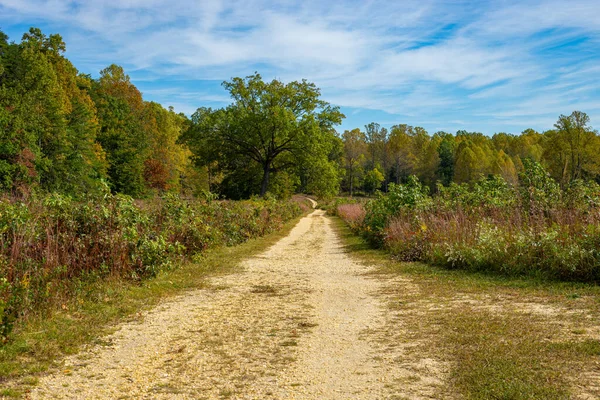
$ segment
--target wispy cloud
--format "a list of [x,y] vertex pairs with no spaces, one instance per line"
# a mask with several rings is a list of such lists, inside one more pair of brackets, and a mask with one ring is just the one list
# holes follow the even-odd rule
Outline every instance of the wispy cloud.
[[206,0],[202,1],[142,0],[95,0],[0,0],[0,27],[16,40],[29,25],[40,26],[45,32],[61,32],[67,43],[68,55],[83,72],[96,74],[98,70],[113,62],[123,65],[148,98],[187,112],[203,105],[224,105],[229,101],[217,82],[259,71],[268,79],[296,80],[306,78],[321,87],[324,98],[347,109],[348,119],[343,128],[363,125],[378,118],[424,126],[430,130],[463,128],[491,133],[498,131],[519,131],[528,127],[549,129],[558,115],[578,109],[589,113],[593,122],[600,120],[600,18],[600,3],[596,0],[469,1],[409,0],[400,2],[378,1],[332,1]]

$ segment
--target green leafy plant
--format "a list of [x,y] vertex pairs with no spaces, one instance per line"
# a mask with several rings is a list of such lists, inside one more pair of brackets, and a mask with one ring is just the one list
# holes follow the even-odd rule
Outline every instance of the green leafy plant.
[[129,196],[105,192],[76,202],[69,196],[58,194],[39,195],[24,202],[7,199],[0,200],[0,305],[0,340],[8,340],[11,331],[23,316],[61,304],[61,300],[76,295],[84,283],[109,277],[130,280],[135,282],[155,276],[161,271],[173,268],[177,260],[193,256],[209,247],[235,245],[279,229],[286,222],[302,213],[299,202],[256,199],[236,202],[230,201],[184,199],[174,194],[166,194],[159,198],[143,201],[135,200]]

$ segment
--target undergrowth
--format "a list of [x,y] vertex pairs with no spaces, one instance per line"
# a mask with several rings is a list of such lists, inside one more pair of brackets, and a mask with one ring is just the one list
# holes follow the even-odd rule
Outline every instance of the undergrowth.
[[298,201],[280,202],[274,200],[222,201],[189,200],[170,194],[149,201],[137,201],[129,196],[105,194],[76,201],[67,196],[52,194],[21,200],[6,198],[0,199],[0,344],[8,342],[14,326],[30,317],[64,305],[72,298],[84,299],[92,295],[89,291],[94,282],[106,280],[123,280],[133,282],[141,282],[171,268],[185,258],[191,259],[209,248],[225,245],[232,246],[277,230],[287,221],[300,215],[302,211]]
[[560,280],[600,282],[600,186],[594,182],[573,181],[569,187],[561,188],[537,163],[527,162],[518,185],[513,186],[498,176],[484,178],[472,184],[452,184],[447,187],[439,185],[434,196],[413,175],[405,185],[390,184],[388,192],[365,204],[337,204],[336,213],[374,245],[388,249],[399,261],[421,261],[446,268],[493,272],[508,275],[528,275]]

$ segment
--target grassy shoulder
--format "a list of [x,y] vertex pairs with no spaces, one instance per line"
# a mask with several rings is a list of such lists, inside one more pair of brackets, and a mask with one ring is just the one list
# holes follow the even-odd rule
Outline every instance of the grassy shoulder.
[[[406,346],[402,362],[412,361],[416,366],[423,359],[433,359],[441,366],[437,372],[444,383],[436,388],[438,398],[497,399],[543,399],[596,398],[600,396],[600,388],[597,383],[600,375],[600,330],[596,324],[600,315],[600,287],[591,284],[552,282],[531,278],[513,278],[461,270],[446,270],[419,263],[395,262],[387,252],[373,249],[361,238],[353,234],[342,220],[335,218],[335,225],[349,253],[368,265],[375,266],[375,274],[386,282],[382,295],[393,317],[389,318],[384,336],[389,346]],[[398,382],[390,390],[402,393],[406,382]]]
[[257,239],[252,239],[242,244],[231,247],[221,247],[208,250],[190,262],[186,262],[171,270],[160,272],[157,277],[134,284],[115,279],[91,284],[83,287],[80,295],[64,303],[60,309],[41,316],[32,316],[14,332],[12,341],[0,348],[0,397],[20,397],[27,392],[29,388],[37,383],[37,376],[50,368],[59,366],[63,356],[78,352],[84,344],[101,343],[102,337],[114,330],[119,322],[141,317],[141,312],[154,306],[164,299],[183,294],[188,290],[204,288],[208,283],[207,278],[219,274],[235,272],[243,259],[261,252],[289,233],[299,218],[286,223],[279,231]]

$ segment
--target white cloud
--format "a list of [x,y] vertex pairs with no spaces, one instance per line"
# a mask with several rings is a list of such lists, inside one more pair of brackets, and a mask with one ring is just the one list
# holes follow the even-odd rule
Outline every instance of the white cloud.
[[[233,76],[245,76],[257,70],[266,78],[276,77],[285,80],[307,78],[322,88],[324,97],[342,106],[384,111],[395,115],[419,117],[436,125],[456,119],[455,113],[461,113],[460,119],[475,121],[482,115],[504,118],[533,117],[557,112],[568,113],[573,106],[598,111],[599,76],[600,4],[597,0],[534,0],[472,3],[431,0],[393,2],[385,1],[320,1],[214,0],[192,1],[153,0],[0,0],[0,25],[46,22],[66,38],[70,58],[79,66],[98,69],[113,62],[124,65],[131,74],[150,84],[152,79],[164,81],[187,80],[226,80]],[[187,104],[197,99],[185,95],[152,93],[146,89],[146,94]],[[577,52],[569,52],[569,41],[582,40]],[[208,102],[210,96],[197,96]]]

